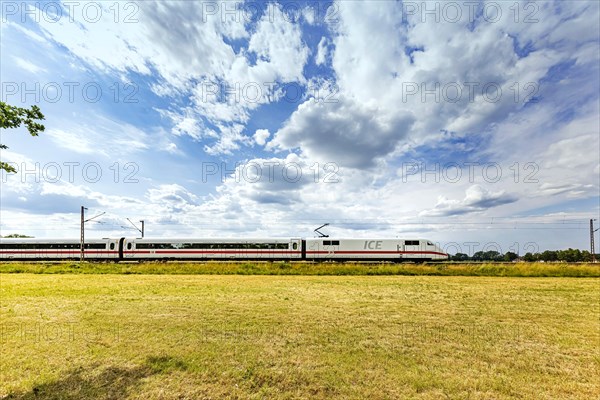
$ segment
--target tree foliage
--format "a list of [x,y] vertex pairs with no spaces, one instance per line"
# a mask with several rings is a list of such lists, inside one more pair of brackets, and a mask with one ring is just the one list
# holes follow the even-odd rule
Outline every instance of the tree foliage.
[[[569,248],[565,250],[547,250],[541,253],[533,253],[529,252],[521,257],[521,261],[530,262],[592,262],[592,256],[589,251]],[[519,255],[513,252],[508,252],[503,255],[495,251],[480,251],[475,253],[470,257],[466,254],[462,253],[458,253],[450,257],[450,261],[502,261],[511,262],[519,259]],[[600,259],[600,255],[596,255],[596,259]]]
[[[20,127],[21,125],[25,125],[27,129],[32,136],[38,136],[39,132],[43,132],[45,129],[44,125],[36,121],[46,119],[37,105],[34,105],[29,109],[10,105],[4,102],[0,101],[0,129],[11,129]],[[4,162],[0,161],[0,170],[4,170],[8,172],[16,172],[15,168]],[[0,143],[0,149],[7,149],[8,147]]]

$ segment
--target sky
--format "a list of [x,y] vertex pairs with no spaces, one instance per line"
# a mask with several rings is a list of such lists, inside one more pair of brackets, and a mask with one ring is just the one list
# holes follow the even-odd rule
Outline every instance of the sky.
[[569,248],[589,249],[589,219],[600,218],[600,7],[597,1],[442,1],[438,2],[364,1],[143,1],[94,1],[0,1],[0,100],[19,107],[39,106],[44,114],[46,131],[32,138],[24,128],[1,131],[1,160],[17,167],[17,174],[1,174],[0,235],[16,233],[43,238],[79,238],[81,206],[86,206],[86,238],[136,236],[143,219],[146,237],[314,237],[314,229],[328,222],[322,231],[334,237],[427,238],[450,253],[494,250],[520,253]]

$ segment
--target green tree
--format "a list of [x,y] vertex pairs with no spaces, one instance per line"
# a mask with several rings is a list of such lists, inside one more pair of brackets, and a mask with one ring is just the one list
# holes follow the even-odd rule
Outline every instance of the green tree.
[[499,252],[492,250],[488,251],[479,251],[473,254],[472,259],[472,260],[477,261],[500,261],[502,260],[502,256]]
[[592,256],[590,252],[586,250],[583,250],[581,253],[581,257],[582,257],[581,261],[586,262],[591,262],[592,260]]
[[581,251],[578,249],[574,249],[570,248],[566,250],[562,250],[558,251],[558,260],[564,262],[577,262],[582,260]]
[[469,256],[467,254],[461,253],[457,253],[451,257],[451,260],[454,261],[467,261],[469,260]]
[[503,260],[509,262],[511,262],[519,258],[519,257],[516,253],[512,252],[508,251],[510,252],[505,253],[503,257]]
[[540,259],[546,262],[558,261],[558,252],[556,251],[547,250],[540,254]]
[[[40,109],[34,105],[29,109],[20,107],[12,106],[4,102],[0,101],[0,129],[6,129],[17,128],[24,124],[29,132],[33,136],[38,136],[39,132],[43,132],[45,130],[45,126],[35,121],[37,120],[44,120],[45,118]],[[16,169],[7,163],[0,161],[0,170],[4,170],[8,172],[16,172]],[[0,143],[0,149],[7,149],[8,147]]]

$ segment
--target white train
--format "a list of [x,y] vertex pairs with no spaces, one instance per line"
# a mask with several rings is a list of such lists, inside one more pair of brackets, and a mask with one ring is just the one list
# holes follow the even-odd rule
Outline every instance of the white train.
[[[415,261],[448,260],[448,255],[432,242],[424,239],[335,239],[326,237],[309,239],[293,238],[263,239],[136,239],[123,237],[86,240],[84,250],[85,260],[111,260],[115,261],[128,260],[304,260],[325,261],[329,260],[342,261],[354,260],[359,261]],[[58,260],[79,259],[81,250],[79,240],[19,239],[0,239],[0,260]]]

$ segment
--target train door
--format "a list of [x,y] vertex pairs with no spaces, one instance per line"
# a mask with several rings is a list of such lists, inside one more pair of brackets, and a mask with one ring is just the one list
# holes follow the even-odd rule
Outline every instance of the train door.
[[301,258],[302,256],[301,251],[302,253],[302,240],[300,239],[291,239],[290,247],[289,258]]
[[118,244],[118,260],[123,259],[124,253],[123,255],[123,250],[125,238],[120,238]]
[[417,259],[420,258],[421,249],[420,248],[420,241],[418,240],[405,240],[404,243],[405,258],[413,259]]
[[122,237],[119,241],[119,259],[123,259],[132,258],[133,256],[133,245],[132,241],[130,241]]
[[107,246],[106,255],[107,259],[114,259],[118,258],[118,241],[113,240],[115,239],[111,239],[107,241]]
[[127,258],[125,259],[134,257],[134,245],[132,240],[125,240],[124,243],[124,257]]
[[306,258],[314,261],[316,259],[321,258],[321,256],[319,253],[319,248],[320,240],[308,239],[306,241]]
[[405,248],[404,241],[399,241],[397,245],[398,257],[401,261],[403,259],[405,254],[404,255]]

